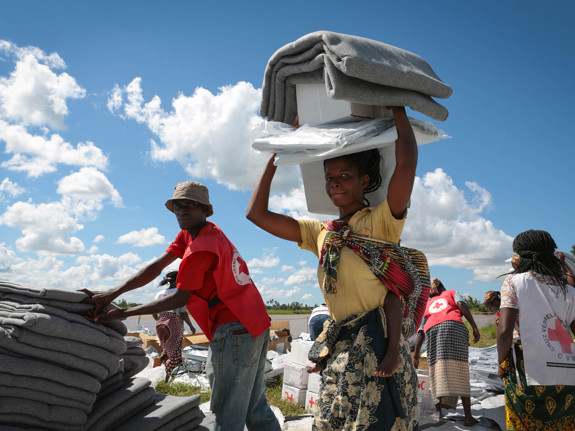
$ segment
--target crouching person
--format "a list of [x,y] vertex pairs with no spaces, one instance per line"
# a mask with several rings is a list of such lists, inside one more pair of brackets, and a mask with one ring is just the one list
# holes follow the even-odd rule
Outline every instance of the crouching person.
[[269,337],[270,320],[260,294],[249,274],[247,266],[234,246],[217,225],[206,220],[213,212],[207,187],[197,182],[189,181],[177,185],[173,197],[164,204],[175,215],[181,229],[174,240],[162,255],[123,283],[107,291],[101,292],[88,292],[99,308],[108,304],[122,294],[147,284],[155,279],[164,269],[178,258],[182,258],[176,282],[177,291],[173,294],[158,299],[152,302],[124,310],[113,310],[96,314],[95,321],[102,323],[131,316],[156,313],[177,308],[185,305],[210,341],[206,369],[211,387],[211,409],[216,417],[214,430],[243,430],[246,424],[249,430],[280,431],[280,425],[266,401],[264,376]]

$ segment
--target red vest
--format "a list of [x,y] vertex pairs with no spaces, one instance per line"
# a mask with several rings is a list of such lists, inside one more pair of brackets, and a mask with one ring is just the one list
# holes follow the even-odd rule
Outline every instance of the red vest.
[[432,327],[442,322],[449,320],[461,321],[462,323],[461,313],[455,301],[455,290],[446,290],[439,295],[429,298],[424,316],[427,319],[424,326],[424,331],[427,332]]
[[[254,338],[262,334],[270,325],[270,320],[262,298],[251,278],[246,264],[236,249],[219,227],[208,221],[208,226],[204,227],[199,234],[189,245],[184,254],[182,262],[195,252],[206,251],[213,253],[219,258],[213,273],[213,277],[217,288],[217,294],[220,299],[235,315]],[[186,305],[195,320],[210,340],[214,336],[209,329],[209,310],[207,301],[192,293]]]

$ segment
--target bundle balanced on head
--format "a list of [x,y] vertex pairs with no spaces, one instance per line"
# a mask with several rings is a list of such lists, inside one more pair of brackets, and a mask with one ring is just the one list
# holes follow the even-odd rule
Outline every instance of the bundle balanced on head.
[[[388,286],[401,284],[395,277],[404,276],[390,261],[388,272],[382,275],[382,260],[375,239],[397,244],[400,239],[414,182],[417,162],[417,147],[413,130],[403,107],[392,107],[398,137],[395,146],[396,166],[388,187],[387,200],[373,208],[363,195],[376,189],[382,184],[379,172],[380,156],[377,150],[338,157],[324,162],[325,191],[339,211],[340,218],[330,223],[322,223],[316,220],[300,220],[268,210],[268,205],[271,185],[276,169],[272,155],[254,189],[247,210],[247,218],[261,228],[278,237],[298,243],[299,247],[311,251],[320,258],[319,281],[332,318],[331,323],[317,339],[310,353],[310,360],[315,351],[330,352],[327,356],[315,359],[322,369],[323,381],[314,420],[314,429],[341,429],[359,424],[370,424],[369,429],[388,429],[401,422],[403,429],[417,428],[417,378],[408,347],[401,331],[402,322],[401,303],[397,293]],[[394,282],[387,285],[382,281],[392,278]]]
[[106,305],[122,294],[150,283],[169,265],[178,258],[182,259],[176,281],[176,292],[149,303],[124,310],[113,310],[97,315],[95,320],[102,323],[131,316],[155,313],[186,307],[210,341],[206,370],[211,386],[210,408],[215,414],[215,430],[242,431],[246,423],[250,429],[280,431],[279,423],[266,401],[264,377],[270,322],[264,303],[258,290],[250,276],[246,265],[236,248],[217,225],[205,219],[214,213],[207,188],[196,181],[187,181],[176,186],[173,197],[164,204],[175,215],[181,229],[175,239],[160,257],[143,268],[123,283],[107,291],[91,293],[91,300],[101,306]]

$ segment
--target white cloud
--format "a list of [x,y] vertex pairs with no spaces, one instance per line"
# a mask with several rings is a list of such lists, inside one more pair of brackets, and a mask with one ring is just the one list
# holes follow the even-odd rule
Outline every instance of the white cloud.
[[102,242],[105,238],[102,234],[98,235],[94,238],[93,242],[96,243]]
[[[197,88],[192,96],[180,95],[172,101],[172,111],[167,112],[162,109],[160,97],[156,96],[146,103],[142,95],[141,78],[136,78],[124,88],[115,87],[108,101],[108,108],[117,115],[143,123],[158,137],[159,141],[154,140],[151,144],[151,158],[160,162],[175,161],[180,163],[192,177],[212,179],[232,189],[251,189],[264,166],[269,154],[256,152],[250,148],[253,140],[264,133],[265,121],[257,113],[260,104],[261,90],[255,88],[249,83],[243,82],[220,88],[218,95],[202,88]],[[300,183],[297,167],[281,168],[274,182],[274,190],[289,190]]]
[[[0,111],[3,117],[11,121],[16,121],[26,125],[48,125],[54,128],[62,128],[64,124],[64,118],[68,115],[67,98],[83,98],[86,91],[76,83],[75,79],[66,73],[56,74],[49,67],[64,66],[64,62],[57,62],[57,57],[48,57],[37,49],[26,52],[20,50],[20,57],[17,61],[16,66],[9,78],[0,77]],[[48,65],[40,63],[48,58]]]
[[2,200],[4,195],[8,195],[12,197],[15,197],[23,193],[24,193],[25,189],[21,187],[16,183],[12,182],[9,178],[4,178],[0,184],[0,200]]
[[271,252],[265,252],[265,253],[262,259],[256,258],[252,258],[248,263],[247,261],[248,268],[265,268],[269,268],[277,266],[280,262],[280,258],[274,255],[273,251]]
[[298,285],[301,286],[317,286],[318,283],[317,278],[317,268],[308,267],[304,267],[299,269],[293,273],[289,275],[284,284],[286,286]]
[[466,185],[472,195],[471,200],[466,199],[464,192],[454,185],[452,179],[440,169],[428,173],[422,178],[416,178],[408,217],[405,225],[402,245],[417,248],[425,253],[431,265],[444,265],[456,268],[464,268],[473,270],[475,280],[492,281],[506,270],[508,265],[503,262],[510,255],[513,238],[496,228],[490,220],[486,219],[481,214],[491,207],[491,197],[488,192],[475,183],[468,182]]
[[14,154],[11,159],[2,163],[2,167],[14,171],[25,172],[32,177],[37,177],[47,173],[55,172],[58,164],[65,164],[75,166],[92,166],[99,169],[105,169],[108,162],[107,157],[102,153],[101,149],[95,146],[92,142],[80,143],[74,146],[67,142],[58,134],[52,134],[48,136],[34,135],[30,133],[21,125],[12,125],[0,119],[0,139],[6,142],[6,153]]
[[74,216],[73,217],[69,202],[57,202],[38,204],[26,202],[18,202],[8,207],[5,213],[0,216],[0,224],[4,224],[10,227],[18,227],[24,235],[16,240],[16,244],[19,250],[25,252],[36,252],[40,254],[76,254],[84,252],[84,245],[81,240],[70,235],[84,228]]
[[136,247],[144,247],[161,244],[163,244],[166,242],[166,238],[158,233],[158,228],[154,227],[143,229],[137,231],[133,231],[123,235],[118,238],[117,243],[120,244],[131,244]]
[[301,298],[301,299],[306,301],[309,300],[313,299],[315,297],[312,294],[308,293],[304,294]]
[[296,297],[303,291],[300,287],[296,286],[290,289],[282,289],[274,287],[270,287],[261,283],[258,288],[264,300],[273,299],[280,301],[282,299],[288,299]]
[[106,199],[110,199],[116,207],[122,207],[122,199],[118,191],[112,185],[103,173],[92,167],[85,167],[76,172],[59,180],[57,192],[65,196],[69,196],[79,200],[90,201],[92,200],[99,201]]

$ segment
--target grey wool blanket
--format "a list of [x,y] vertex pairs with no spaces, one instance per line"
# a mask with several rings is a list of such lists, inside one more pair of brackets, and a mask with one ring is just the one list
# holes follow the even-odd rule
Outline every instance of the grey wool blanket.
[[388,106],[407,106],[436,120],[443,121],[448,117],[448,110],[432,98],[449,98],[453,90],[440,79],[428,63],[418,55],[384,43],[365,38],[326,31],[317,31],[304,36],[276,51],[269,60],[264,73],[260,114],[269,120],[293,124],[297,115],[295,84],[324,83],[327,95],[332,99],[343,100],[365,105]]

